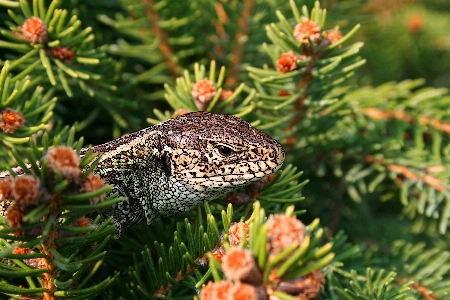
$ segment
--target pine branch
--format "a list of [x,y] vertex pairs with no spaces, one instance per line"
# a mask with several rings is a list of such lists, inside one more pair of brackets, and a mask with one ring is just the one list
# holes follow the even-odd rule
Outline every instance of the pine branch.
[[[88,213],[96,211],[102,208],[109,207],[123,199],[104,196],[111,191],[112,186],[104,186],[102,179],[88,171],[83,174],[81,168],[93,161],[94,157],[87,155],[80,159],[77,153],[69,147],[58,146],[44,151],[35,146],[27,151],[27,156],[31,164],[29,168],[14,149],[13,154],[19,165],[23,166],[26,174],[16,178],[12,171],[12,176],[2,179],[0,187],[2,209],[8,208],[4,217],[0,217],[3,229],[0,229],[1,257],[0,271],[7,279],[18,278],[13,281],[0,282],[0,292],[22,297],[38,295],[44,299],[54,299],[61,297],[75,299],[92,297],[99,294],[114,281],[111,277],[85,287],[87,278],[93,275],[88,274],[92,264],[102,259],[106,253],[103,249],[116,228],[111,223],[111,217],[100,225],[99,218],[92,220],[82,216]],[[42,156],[38,168],[35,162],[37,157]],[[72,144],[73,132],[68,141]],[[20,283],[21,288],[14,287]]]
[[[188,111],[211,111],[232,114],[241,118],[251,113],[254,106],[252,101],[255,95],[254,91],[250,90],[244,99],[245,85],[241,84],[237,89],[233,91],[223,89],[222,86],[225,79],[225,69],[223,66],[218,73],[215,61],[212,61],[207,75],[205,65],[194,64],[194,73],[192,76],[186,69],[183,77],[178,78],[174,89],[168,84],[165,85],[166,92],[165,97],[167,101],[175,111],[175,115],[184,113]],[[155,115],[159,116],[159,120],[148,119],[149,122],[154,124],[166,119],[171,115],[167,112],[164,114],[158,110],[154,110]]]
[[214,299],[224,293],[232,296],[245,295],[250,299],[268,299],[268,297],[278,297],[282,299],[290,299],[294,296],[308,299],[317,297],[325,279],[321,269],[331,263],[336,255],[330,251],[333,247],[333,243],[323,243],[324,230],[317,227],[319,222],[316,220],[306,227],[292,215],[294,207],[289,207],[284,214],[275,214],[266,219],[264,211],[256,201],[253,214],[246,223],[242,222],[233,224],[224,238],[226,242],[224,248],[220,254],[216,251],[209,255],[211,271],[216,283],[209,282],[202,290],[200,299]]
[[[52,118],[53,110],[55,106],[56,98],[52,98],[53,91],[51,90],[44,94],[43,87],[35,87],[28,76],[18,79],[16,75],[14,78],[10,72],[10,64],[7,60],[0,74],[0,89],[2,93],[0,105],[0,143],[2,146],[0,152],[0,159],[2,159],[2,169],[6,168],[5,162],[6,155],[12,148],[17,147],[29,141],[31,136],[49,127],[47,123]],[[23,147],[18,149],[24,149]]]
[[[28,76],[33,86],[37,83],[46,90],[54,90],[56,96],[60,99],[58,113],[62,114],[71,109],[71,105],[66,98],[77,98],[82,99],[89,95],[88,102],[97,101],[99,106],[88,118],[84,112],[80,117],[84,122],[79,124],[79,129],[89,121],[92,122],[100,107],[109,113],[117,127],[125,128],[134,121],[132,117],[125,115],[124,108],[132,109],[136,106],[118,96],[119,91],[129,88],[130,82],[111,74],[118,74],[120,65],[107,56],[105,47],[95,47],[94,42],[95,37],[91,27],[82,28],[82,24],[77,15],[77,9],[70,10],[62,8],[69,3],[55,0],[48,5],[42,0],[38,0],[31,5],[24,1],[19,1],[20,5],[15,9],[8,10],[8,16],[5,22],[9,28],[1,30],[4,40],[0,42],[0,46],[8,51],[5,55],[9,62],[9,68],[11,72],[19,73],[14,79],[18,79]],[[3,60],[0,65],[5,65]],[[118,83],[123,83],[119,87]]]
[[[447,181],[444,174],[446,169],[446,155],[441,153],[441,149],[447,144],[446,133],[442,129],[445,123],[446,115],[439,119],[433,118],[433,123],[430,123],[431,118],[416,112],[417,108],[407,109],[411,114],[396,108],[423,103],[422,111],[427,111],[428,101],[440,96],[445,102],[444,91],[439,89],[420,89],[414,92],[410,89],[416,88],[420,82],[407,82],[399,83],[395,88],[391,85],[380,86],[377,90],[355,91],[359,98],[359,104],[351,104],[354,115],[356,123],[352,125],[359,133],[354,137],[362,142],[359,154],[345,152],[344,157],[355,159],[360,162],[349,169],[345,180],[352,185],[362,183],[363,178],[370,178],[370,175],[379,173],[371,179],[368,185],[364,184],[361,189],[352,188],[350,192],[354,199],[361,200],[360,193],[364,194],[374,192],[379,185],[389,176],[400,186],[400,200],[405,207],[405,213],[413,217],[417,213],[440,219],[439,229],[443,234],[448,226]],[[373,104],[382,101],[382,106],[388,105],[394,109],[381,110],[373,108]],[[386,95],[395,89],[396,94],[391,94],[389,101],[385,100]],[[336,133],[329,132],[330,136],[337,136],[340,125],[336,125]],[[352,92],[343,100],[352,99]],[[370,136],[367,133],[366,128],[372,128]],[[343,107],[340,103],[341,111],[346,110],[349,106]],[[395,142],[387,137],[393,134]],[[329,112],[336,113],[333,107]],[[367,101],[361,100],[367,96]]]
[[333,272],[326,277],[331,281],[327,292],[330,297],[349,297],[354,299],[443,299],[447,294],[446,290],[450,284],[447,273],[449,266],[449,252],[436,249],[425,249],[425,243],[413,244],[398,240],[391,245],[386,245],[389,249],[384,250],[380,249],[374,253],[370,250],[365,251],[364,262],[372,262],[373,266],[366,268],[364,274],[357,270],[340,265],[333,266]]
[[[258,92],[257,96],[262,100],[255,103],[263,111],[272,110],[279,116],[287,115],[282,124],[288,124],[286,131],[289,135],[286,143],[295,145],[299,130],[308,122],[304,120],[307,111],[311,114],[311,108],[315,114],[326,107],[327,102],[336,100],[324,98],[326,94],[353,74],[353,70],[363,64],[365,61],[355,56],[362,45],[358,43],[346,48],[340,49],[343,43],[353,36],[359,26],[357,26],[343,37],[338,29],[322,31],[326,15],[317,2],[310,14],[304,5],[301,15],[294,1],[289,1],[295,20],[287,20],[282,13],[277,13],[279,22],[266,26],[266,32],[273,45],[265,45],[265,49],[278,70],[271,70],[268,65],[262,69],[251,67],[247,68]],[[257,116],[261,119],[267,118],[263,112]],[[297,23],[293,29],[292,25],[293,21]],[[272,125],[280,127],[280,123],[276,123]]]
[[380,299],[406,299],[410,300],[415,299],[408,294],[410,283],[406,283],[397,288],[390,287],[390,285],[395,278],[395,272],[391,272],[386,275],[384,270],[380,270],[377,275],[372,269],[368,268],[367,267],[365,276],[363,277],[355,272],[356,271],[351,272],[351,277],[352,281],[350,282],[351,288],[344,289],[340,288],[336,288],[336,290],[341,297],[350,297],[354,299]]
[[[36,75],[44,71],[47,75],[48,82],[53,86],[59,83],[69,97],[73,96],[72,88],[73,82],[80,86],[86,93],[92,96],[95,94],[95,90],[89,87],[91,81],[102,84],[103,88],[116,89],[113,85],[101,81],[102,76],[94,72],[90,66],[101,65],[107,63],[104,52],[93,48],[92,41],[94,37],[91,33],[93,28],[80,29],[81,22],[74,16],[67,20],[68,11],[57,8],[62,4],[55,0],[47,9],[42,0],[34,2],[31,8],[25,0],[20,2],[20,11],[9,10],[9,15],[16,24],[10,27],[10,30],[2,30],[3,36],[11,41],[9,44],[3,44],[4,48],[10,45],[13,50],[26,51],[24,56],[14,56],[14,59],[10,59],[10,67],[12,71],[18,68],[25,71],[31,75]],[[38,60],[41,64],[35,64]]]
[[[423,87],[423,80],[391,82],[375,87],[348,85],[349,80],[366,60],[359,57],[363,42],[348,43],[359,28],[351,14],[361,16],[361,1],[350,4],[326,3],[327,11],[314,1],[291,1],[284,3],[269,1],[199,1],[181,2],[134,0],[101,2],[0,0],[2,25],[1,34],[0,113],[0,171],[16,165],[23,167],[26,174],[12,179],[13,186],[21,177],[36,180],[49,197],[41,197],[34,205],[22,205],[20,200],[1,201],[16,208],[19,218],[12,220],[14,214],[0,218],[0,291],[12,298],[36,297],[86,299],[100,294],[107,299],[186,298],[199,294],[202,300],[218,285],[230,296],[263,299],[268,296],[289,299],[293,297],[328,299],[447,299],[449,291],[448,223],[450,219],[448,169],[449,97],[445,89]],[[141,120],[155,123],[189,111],[204,110],[241,116],[285,145],[287,163],[282,170],[262,181],[210,202],[205,208],[185,213],[152,225],[129,230],[118,240],[109,239],[115,229],[110,220],[96,217],[98,209],[120,201],[112,196],[92,206],[91,199],[108,192],[110,187],[80,192],[80,187],[89,177],[96,158],[89,155],[79,163],[78,170],[86,170],[78,182],[62,173],[52,172],[48,160],[40,158],[60,144],[71,145],[77,152],[83,146],[83,140],[75,141],[75,129],[87,129],[87,140],[94,143],[119,136],[124,127],[142,128]],[[421,54],[434,48],[434,44],[423,44],[426,28],[407,19],[409,32],[402,37],[423,47]],[[388,39],[377,43],[377,53],[384,62],[383,77],[399,64],[400,57],[383,55]],[[288,227],[288,245],[277,253],[274,246],[274,230]],[[389,37],[408,45],[395,29]],[[366,82],[373,77],[365,74],[350,83]],[[311,222],[309,226],[299,225],[295,215]],[[331,225],[331,229],[320,228],[317,217]],[[436,55],[436,59],[445,66],[444,57]],[[277,226],[277,218],[283,218],[282,226]],[[28,25],[38,30],[31,34]]]
[[[208,260],[205,255],[205,251],[211,250],[220,245],[220,238],[218,226],[209,208],[208,204],[205,203],[206,217],[206,222],[200,211],[196,220],[191,224],[186,218],[184,223],[178,223],[173,236],[172,246],[168,247],[163,243],[155,241],[152,249],[146,247],[140,254],[141,258],[137,260],[134,267],[130,271],[130,283],[126,283],[127,286],[139,285],[141,287],[138,291],[139,295],[150,298],[160,298],[168,294],[172,293],[172,290],[179,288],[183,285],[193,289],[198,280],[203,276],[198,273],[199,269],[204,270]],[[221,221],[229,226],[233,213],[231,206],[229,206],[227,212],[222,215],[223,220]]]

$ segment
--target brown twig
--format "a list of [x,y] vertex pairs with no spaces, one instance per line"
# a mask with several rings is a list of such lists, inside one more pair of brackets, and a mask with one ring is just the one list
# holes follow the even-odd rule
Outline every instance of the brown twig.
[[[51,249],[55,249],[56,245],[55,241],[58,237],[58,232],[55,228],[51,228],[48,238],[42,243],[41,253],[43,253],[47,256],[42,260],[47,270],[47,272],[43,274],[42,278],[42,287],[48,289],[43,295],[43,300],[53,300],[57,298],[53,294],[57,289],[55,285],[52,282],[56,275],[55,272],[55,266],[53,262],[54,257],[50,250]],[[47,222],[50,215],[57,215],[59,211],[59,194],[55,194],[51,196],[50,205],[50,209],[47,215],[42,219]]]
[[442,131],[447,134],[450,134],[450,124],[441,122],[437,119],[432,118],[422,115],[417,119],[409,115],[405,112],[401,110],[388,110],[384,111],[377,108],[365,108],[364,113],[371,118],[375,120],[380,120],[385,119],[390,120],[395,119],[402,120],[411,124],[415,124],[418,121],[421,125],[430,126]]
[[[383,111],[377,108],[367,108],[363,110],[366,115],[375,120],[385,119],[390,120],[395,119],[402,120],[411,124],[415,124],[417,121],[422,125],[433,127],[447,134],[450,134],[450,124],[442,122],[436,119],[425,116],[421,116],[417,119],[400,110],[389,110]],[[413,172],[407,167],[405,166],[393,164],[386,164],[381,160],[373,161],[372,157],[368,155],[365,160],[370,163],[375,162],[384,165],[390,172],[398,173],[405,178],[415,180],[420,180],[432,187],[436,190],[442,192],[448,189],[441,182],[439,179],[429,174],[430,173],[439,172],[445,170],[445,166],[435,166],[426,168],[426,172],[420,175]],[[401,178],[399,178],[399,179],[401,183]]]
[[[430,293],[430,290],[425,287],[420,285],[418,282],[414,281],[410,287],[416,290],[421,293],[422,296],[427,300],[437,300],[438,298],[432,293]],[[399,280],[396,282],[401,285],[405,283],[403,280]]]
[[238,85],[238,76],[240,72],[240,65],[243,58],[244,52],[244,45],[243,38],[249,34],[249,23],[253,12],[254,6],[254,0],[243,0],[243,8],[241,12],[241,15],[238,20],[239,29],[236,34],[234,38],[233,46],[231,52],[231,62],[230,71],[225,83],[232,89]]
[[[442,183],[440,179],[430,174],[432,173],[441,172],[445,170],[445,166],[441,165],[438,165],[427,167],[419,174],[406,166],[396,164],[388,163],[383,159],[376,159],[371,155],[363,155],[356,157],[352,155],[346,155],[347,158],[361,160],[362,157],[367,164],[377,164],[383,166],[387,171],[398,174],[396,182],[397,184],[401,184],[404,178],[413,180],[420,181],[430,186],[436,190],[440,192],[446,191],[450,190]],[[339,153],[336,152],[332,155],[336,155]]]
[[217,41],[214,45],[214,52],[219,55],[224,56],[226,55],[226,51],[224,49],[218,42],[219,40],[222,41],[228,41],[229,37],[223,25],[229,23],[229,19],[227,14],[224,8],[222,3],[218,2],[215,2],[214,5],[216,13],[218,17],[218,20],[216,21],[213,20],[212,22],[216,29],[218,36],[213,36],[212,38]]
[[[394,164],[389,164],[385,163],[384,159],[375,159],[370,155],[366,155],[365,160],[366,162],[371,164],[376,163],[382,165],[389,171],[394,173],[398,173],[400,175],[404,178],[414,180],[420,180],[437,190],[441,192],[447,189],[441,182],[437,177],[430,175],[430,173],[441,172],[445,170],[445,166],[441,165],[432,166],[425,168],[423,174],[418,174],[413,172],[406,166]],[[402,182],[402,178],[399,176],[398,184]]]
[[437,300],[437,298],[432,294],[434,293],[429,294],[429,290],[425,287],[418,284],[420,283],[414,282],[412,285],[412,287],[420,292],[425,299],[430,300]]
[[153,8],[155,4],[153,0],[141,0],[141,3],[146,7],[145,11],[153,32],[159,40],[159,47],[162,55],[167,64],[170,71],[173,77],[180,77],[179,67],[178,63],[174,60],[175,52],[168,43],[168,36],[167,32],[162,29],[157,25],[160,20],[160,16]]
[[[295,114],[294,117],[288,126],[286,131],[291,132],[293,127],[294,127],[300,123],[302,119],[302,115],[304,110],[304,101],[308,95],[308,88],[311,84],[312,78],[311,72],[317,59],[313,54],[310,61],[307,66],[307,71],[302,76],[302,78],[297,85],[297,92],[304,88],[304,92],[300,96],[294,103],[294,110]],[[292,133],[292,134],[287,140],[288,145],[294,145],[296,141],[295,139],[296,133]]]
[[437,178],[426,173],[422,175],[415,174],[406,167],[400,165],[390,164],[385,167],[389,170],[394,173],[398,173],[402,175],[405,178],[415,180],[420,180],[432,187],[436,190],[440,192],[442,192],[446,190],[445,186],[441,184],[441,181]]

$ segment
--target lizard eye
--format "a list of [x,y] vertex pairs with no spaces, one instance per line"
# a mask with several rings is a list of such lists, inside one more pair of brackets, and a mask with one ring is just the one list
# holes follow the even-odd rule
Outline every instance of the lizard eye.
[[230,156],[233,152],[233,150],[231,148],[224,145],[217,145],[216,147],[220,154],[224,156]]

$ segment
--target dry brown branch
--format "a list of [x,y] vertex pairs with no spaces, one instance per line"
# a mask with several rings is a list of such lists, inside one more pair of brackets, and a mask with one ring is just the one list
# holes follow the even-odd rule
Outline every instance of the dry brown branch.
[[243,8],[241,12],[241,15],[238,20],[239,29],[234,38],[233,46],[231,52],[231,62],[230,71],[229,75],[226,80],[226,85],[233,89],[238,85],[238,76],[240,72],[240,65],[243,58],[245,42],[243,40],[249,33],[250,24],[251,17],[253,13],[254,5],[255,5],[254,0],[243,0]]
[[212,22],[216,29],[217,35],[219,36],[213,36],[213,40],[215,40],[218,42],[214,44],[214,52],[219,55],[221,56],[225,56],[226,52],[222,46],[218,43],[219,39],[221,41],[228,41],[229,37],[223,25],[229,23],[229,19],[227,14],[224,8],[222,3],[218,2],[215,2],[214,5],[216,13],[218,17],[217,21],[213,20]]
[[432,187],[438,191],[442,192],[446,190],[446,187],[442,185],[440,180],[437,178],[428,174],[419,175],[411,171],[411,170],[404,166],[392,164],[390,164],[386,166],[387,169],[392,172],[401,174],[404,178],[415,180],[420,180]]
[[174,77],[179,77],[180,73],[179,71],[180,67],[175,60],[175,52],[168,43],[168,39],[169,37],[166,31],[165,31],[158,26],[158,22],[160,21],[160,16],[153,8],[155,4],[154,0],[141,0],[141,3],[146,7],[145,11],[149,22],[153,32],[159,41],[159,47],[162,55],[167,64],[171,74]]
[[[416,290],[421,293],[422,296],[427,300],[437,300],[438,298],[432,293],[430,293],[430,290],[425,287],[420,285],[418,282],[414,281],[412,285],[410,287]],[[406,283],[402,280],[398,280],[398,284],[402,285],[402,284]]]
[[[364,113],[371,118],[375,120],[390,120],[395,119],[402,120],[409,123],[414,124],[417,122],[417,119],[400,110],[388,110],[384,111],[377,108],[365,108]],[[450,123],[445,123],[433,118],[421,115],[418,119],[419,124],[433,127],[447,134],[450,134]]]
[[[41,252],[47,256],[42,260],[47,270],[43,275],[41,279],[42,281],[42,287],[47,289],[43,296],[43,300],[53,300],[57,298],[53,294],[57,289],[55,285],[51,282],[56,276],[56,268],[53,262],[54,257],[50,250],[51,249],[56,249],[57,247],[55,241],[59,235],[58,231],[54,228],[51,228],[48,238],[43,242]],[[59,194],[53,194],[50,201],[50,208],[49,213],[42,219],[47,222],[49,215],[57,215],[59,211]]]

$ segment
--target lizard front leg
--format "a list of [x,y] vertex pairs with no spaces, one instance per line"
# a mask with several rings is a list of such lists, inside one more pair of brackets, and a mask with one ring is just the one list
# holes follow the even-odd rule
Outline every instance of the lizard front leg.
[[113,188],[108,196],[111,196],[115,194],[119,197],[127,197],[128,200],[119,202],[109,208],[104,209],[99,212],[90,213],[91,217],[95,217],[95,215],[99,213],[103,221],[113,215],[113,219],[112,222],[117,226],[116,232],[120,234],[123,230],[132,226],[136,225],[140,223],[145,219],[144,212],[140,203],[135,199],[126,194],[120,184],[116,184]]

